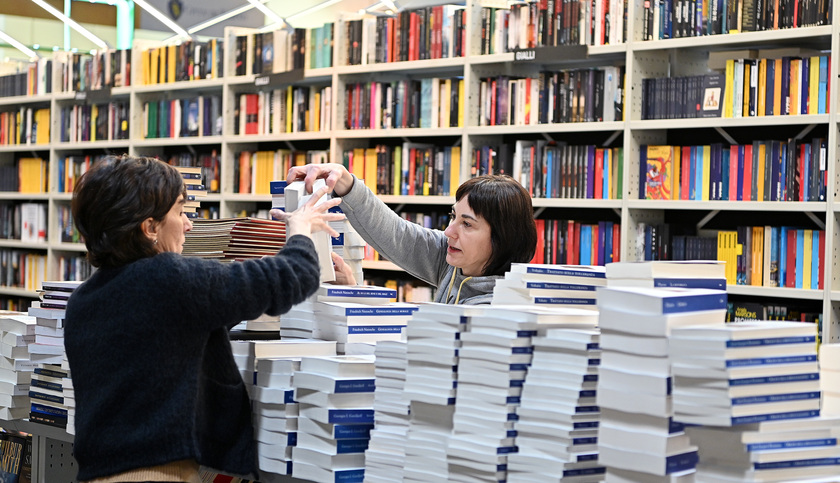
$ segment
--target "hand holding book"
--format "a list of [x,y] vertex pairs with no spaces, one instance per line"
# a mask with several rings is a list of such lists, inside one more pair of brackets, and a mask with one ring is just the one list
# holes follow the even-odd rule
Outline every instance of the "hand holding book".
[[283,220],[286,224],[286,236],[290,237],[297,234],[308,236],[315,232],[325,231],[335,238],[339,234],[329,225],[329,221],[339,221],[344,219],[345,215],[341,213],[331,213],[327,210],[341,204],[341,198],[333,198],[325,201],[319,202],[328,192],[328,187],[322,187],[312,195],[308,201],[292,212],[286,212],[275,208],[269,212],[274,219]]
[[354,183],[353,175],[341,164],[329,163],[322,164],[308,164],[304,166],[295,166],[290,169],[287,178],[287,182],[291,183],[295,181],[304,181],[306,193],[312,192],[315,181],[322,178],[324,179],[328,188],[335,196],[344,196],[351,190]]

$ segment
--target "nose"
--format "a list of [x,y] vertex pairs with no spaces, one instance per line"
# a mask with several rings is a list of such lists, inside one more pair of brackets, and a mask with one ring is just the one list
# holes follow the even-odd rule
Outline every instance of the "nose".
[[186,223],[184,225],[184,231],[185,233],[191,231],[193,227],[193,223],[192,223],[191,219],[187,218],[186,221]]
[[454,228],[455,224],[451,222],[449,224],[444,231],[444,234],[448,237],[455,237],[456,235],[456,229]]

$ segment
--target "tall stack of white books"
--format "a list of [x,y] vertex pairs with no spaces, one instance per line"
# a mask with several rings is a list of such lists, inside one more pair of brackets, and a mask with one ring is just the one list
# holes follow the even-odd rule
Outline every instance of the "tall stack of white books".
[[[63,334],[65,314],[64,308],[53,308],[43,307],[44,301],[33,303],[27,313],[36,318],[35,336],[28,346],[30,361],[38,364],[33,370],[32,381],[39,379],[50,383],[62,385],[59,391],[57,386],[52,386],[54,390],[50,393],[45,386],[34,392],[30,382],[30,420],[67,429],[69,433],[74,433],[75,399],[72,390],[72,382],[63,341]],[[43,282],[44,290],[72,283],[75,289],[80,282]]]
[[821,394],[821,415],[833,417],[840,416],[840,343],[821,343],[818,350]]
[[[834,476],[840,469],[840,449],[836,437],[804,438],[789,429],[817,425],[824,429],[833,428],[835,437],[839,430],[836,420],[820,419],[820,373],[817,363],[815,324],[780,321],[747,321],[715,326],[673,328],[671,336],[671,354],[673,370],[675,419],[698,426],[686,428],[691,440],[701,448],[697,479],[737,479],[743,481],[768,481],[792,478]],[[787,419],[795,420],[788,425],[774,424]],[[773,422],[762,426],[756,423]]]
[[34,337],[36,326],[36,318],[22,312],[2,311],[0,315],[0,357],[0,420],[26,419],[29,415],[30,407],[29,393],[32,371],[39,364],[29,361],[28,344]]
[[598,441],[599,462],[607,468],[606,481],[692,481],[698,459],[697,447],[692,445],[685,433],[683,425],[674,421],[671,371],[668,338],[674,327],[689,325],[706,325],[719,326],[724,323],[726,307],[726,293],[718,290],[620,287],[601,287],[598,291],[601,360],[597,390],[597,403],[601,411]]
[[305,355],[334,355],[336,350],[335,343],[330,341],[324,341],[313,339],[295,339],[289,340],[273,339],[265,340],[231,340],[231,347],[235,361],[248,391],[253,397],[253,389],[257,381],[257,363],[259,359],[276,358],[301,357]]
[[525,378],[519,407],[517,411],[518,419],[514,422],[516,453],[508,455],[507,482],[514,483],[601,481],[606,470],[598,463],[597,440],[600,413],[595,403],[600,359],[599,331],[594,327],[585,329],[548,329],[544,335],[533,338],[534,351],[531,365]]
[[508,455],[516,452],[514,426],[520,401],[522,387],[533,353],[532,338],[542,331],[557,327],[593,327],[597,320],[597,313],[590,310],[524,306],[492,306],[482,315],[469,318],[468,331],[461,335],[462,344],[459,355],[457,395],[453,420],[453,433],[450,439],[447,459],[450,481],[505,481]]
[[301,359],[300,370],[294,375],[295,399],[299,405],[297,445],[293,449],[293,477],[315,481],[339,481],[351,483],[362,482],[364,478],[365,456],[374,422],[375,359],[373,355],[355,356],[305,357]]
[[[314,297],[313,312],[325,309],[321,304],[328,302],[333,302],[380,306],[381,305],[389,305],[396,300],[397,290],[385,287],[373,285],[347,285],[321,284]],[[338,340],[344,332],[342,328],[336,327],[331,321],[313,314],[313,327],[318,337],[330,340]],[[344,342],[338,341],[338,349],[339,353],[351,355],[358,354],[373,354],[376,338],[373,340]]]
[[407,349],[406,382],[404,395],[410,406],[410,421],[406,442],[405,481],[418,482],[429,482],[446,481],[448,477],[447,450],[453,427],[452,422],[456,400],[458,367],[462,333],[466,332],[467,323],[470,317],[479,316],[489,309],[485,306],[452,305],[436,303],[420,304],[406,329]]
[[[363,239],[347,220],[329,222],[331,227],[339,233],[338,237],[331,238],[331,244],[332,251],[341,256],[352,272],[356,281],[360,283],[364,278],[362,266],[365,250],[367,244]],[[337,213],[343,213],[340,207],[337,206],[330,209],[330,212]]]
[[314,310],[315,298],[314,296],[294,306],[287,312],[281,315],[279,334],[282,339],[305,339],[318,338],[314,328]]
[[605,268],[606,272],[607,286],[629,286],[655,288],[702,288],[726,291],[726,262],[715,260],[688,260],[686,261],[645,261],[608,263]]
[[504,279],[497,281],[494,288],[492,304],[532,304],[595,310],[596,306],[596,287],[606,285],[605,270],[603,266],[579,265],[551,265],[520,263],[514,263]]
[[251,391],[253,403],[253,417],[257,442],[259,468],[263,472],[290,476],[292,467],[292,448],[296,443],[298,405],[294,399],[293,378],[300,365],[300,358],[307,355],[335,355],[335,343],[327,341],[303,340],[253,341],[256,364],[256,372],[255,385]]
[[402,475],[405,465],[405,448],[409,424],[409,406],[404,394],[406,371],[406,343],[401,341],[384,341],[376,344],[375,355],[375,372],[376,386],[374,396],[374,428],[371,432],[369,445],[365,455],[365,481],[372,483],[380,482],[385,483],[402,480]]
[[[308,202],[312,195],[305,193],[304,181],[297,181],[288,184],[284,181],[270,181],[270,191],[272,195],[272,207],[287,211],[293,211]],[[331,256],[332,246],[331,236],[326,232],[321,231],[311,234],[319,260],[321,271],[321,282],[335,281],[335,272]],[[313,193],[326,185],[324,179],[317,179],[313,185]],[[323,203],[328,199],[328,195],[324,195],[316,204]]]

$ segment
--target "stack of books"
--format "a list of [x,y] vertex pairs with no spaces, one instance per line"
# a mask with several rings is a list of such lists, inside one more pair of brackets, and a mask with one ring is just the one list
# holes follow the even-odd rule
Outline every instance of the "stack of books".
[[833,417],[840,416],[840,344],[836,343],[824,343],[819,345],[819,351],[820,383],[822,396],[821,409],[821,415]]
[[[305,193],[304,181],[297,181],[287,184],[283,181],[270,181],[270,190],[272,194],[272,206],[279,208],[281,204],[284,211],[294,211],[308,202],[314,193],[326,185],[324,178],[313,182],[312,193]],[[324,231],[319,231],[311,234],[311,238],[314,244],[319,260],[321,272],[321,282],[327,282],[336,281],[335,273],[331,255],[332,243],[330,235]],[[317,201],[316,205],[327,201],[329,195],[325,194]],[[283,198],[282,202],[278,200],[279,196]]]
[[281,339],[305,339],[316,338],[315,330],[314,311],[315,298],[314,296],[294,306],[287,312],[281,315],[279,332]]
[[239,217],[237,218],[210,219],[198,218],[193,221],[193,229],[186,234],[182,255],[187,256],[193,256],[227,262],[258,258],[275,255],[286,244],[285,223],[274,220],[269,220],[251,217]]
[[462,345],[459,354],[457,395],[453,420],[453,432],[449,443],[448,460],[449,478],[453,481],[502,481],[506,480],[507,458],[509,454],[516,453],[514,424],[517,417],[522,387],[533,353],[532,338],[542,331],[558,327],[594,327],[597,321],[597,313],[590,310],[531,306],[509,307],[491,307],[482,315],[469,318],[467,332],[461,335]]
[[374,412],[375,428],[371,431],[369,446],[365,453],[365,481],[372,483],[389,483],[393,481],[401,481],[405,464],[405,448],[409,424],[409,406],[404,394],[406,371],[407,343],[399,341],[384,341],[376,344],[375,355],[375,370],[376,386],[374,396]]
[[492,304],[531,304],[588,309],[594,310],[596,306],[596,287],[606,285],[605,270],[603,266],[579,265],[554,265],[514,263],[504,279],[497,281],[494,289]]
[[516,453],[508,456],[507,479],[508,483],[539,481],[575,481],[585,477],[597,479],[604,474],[605,468],[598,464],[597,441],[600,414],[595,402],[600,358],[599,331],[594,327],[585,329],[548,329],[544,335],[533,338],[534,352],[522,390],[520,405],[517,411],[518,419],[514,422]]
[[447,450],[453,427],[452,419],[456,400],[459,353],[462,333],[466,332],[467,323],[470,317],[479,316],[487,310],[486,306],[453,305],[434,303],[420,304],[406,328],[407,350],[406,382],[404,396],[410,406],[410,420],[406,444],[405,476],[412,481],[448,481]]
[[36,318],[22,312],[4,311],[0,313],[0,351],[0,410],[0,420],[26,419],[29,415],[30,409],[29,391],[32,372],[37,365],[29,360],[28,344],[34,337],[36,326]]
[[374,422],[375,363],[373,355],[363,356],[304,357],[301,361],[300,370],[295,374],[293,382],[295,389],[294,398],[299,405],[297,446],[293,447],[293,477],[316,481],[362,482],[364,478],[365,456]]
[[292,469],[292,447],[296,444],[298,405],[294,398],[293,374],[300,368],[300,357],[312,355],[335,356],[335,343],[327,341],[303,340],[271,340],[269,341],[246,341],[251,347],[256,369],[255,384],[252,390],[253,412],[260,470],[264,472],[290,476]]
[[[30,389],[30,420],[65,428],[69,434],[74,434],[75,400],[69,366],[64,346],[63,335],[66,303],[60,308],[52,308],[45,297],[42,301],[33,303],[28,310],[28,314],[35,317],[36,324],[34,337],[28,345],[30,361],[38,365],[34,367]],[[45,281],[42,285],[42,294],[53,292],[71,293],[83,282]],[[36,378],[44,382],[38,390],[33,389]]]
[[200,208],[200,198],[207,197],[207,189],[203,181],[202,167],[182,166],[174,166],[180,172],[187,188],[187,195],[186,202],[184,206],[184,211],[190,219],[198,219],[198,208]]
[[721,290],[725,291],[727,283],[726,274],[726,262],[715,260],[688,260],[684,261],[654,261],[620,262],[606,264],[606,272],[607,286],[625,286],[665,288],[701,288]]
[[315,302],[314,307],[314,325],[313,336],[317,338],[336,341],[339,345],[339,352],[347,353],[348,347],[358,343],[371,345],[380,341],[391,340],[403,340],[402,332],[411,318],[413,312],[417,310],[417,305],[398,302],[377,305],[351,302],[331,302]]
[[670,351],[673,375],[674,418],[684,423],[718,426],[727,426],[771,420],[813,417],[820,414],[820,375],[817,361],[815,324],[781,321],[749,321],[707,326],[674,327],[671,332]]
[[683,425],[672,420],[674,415],[668,338],[674,327],[689,325],[705,325],[720,326],[724,324],[727,298],[725,292],[705,289],[669,289],[625,287],[601,287],[598,291],[601,360],[597,390],[597,403],[601,411],[598,441],[599,463],[607,467],[606,478],[631,481],[668,481],[693,474],[698,460],[697,447],[692,445],[685,434]]
[[840,419],[820,416],[806,419],[771,420],[728,427],[696,426],[687,426],[686,430],[692,442],[700,448],[701,460],[697,467],[697,481],[722,482],[767,481],[836,481],[840,470],[840,447],[837,442],[840,435]]

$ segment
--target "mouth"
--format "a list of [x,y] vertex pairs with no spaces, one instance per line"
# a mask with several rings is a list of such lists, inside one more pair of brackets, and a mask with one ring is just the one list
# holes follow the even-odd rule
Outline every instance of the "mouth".
[[450,253],[457,253],[461,252],[461,250],[450,245],[450,246],[447,247],[447,252]]

